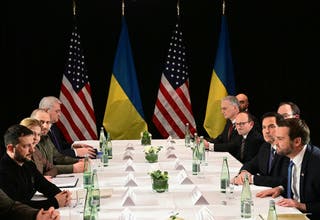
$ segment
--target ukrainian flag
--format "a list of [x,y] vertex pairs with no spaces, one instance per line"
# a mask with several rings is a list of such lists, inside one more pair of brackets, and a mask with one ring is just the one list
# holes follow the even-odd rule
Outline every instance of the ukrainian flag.
[[229,43],[229,36],[227,22],[227,18],[222,14],[221,26],[221,30],[219,38],[219,42],[213,71],[209,91],[206,112],[204,123],[204,127],[210,137],[214,138],[219,135],[222,131],[225,125],[226,121],[221,112],[220,103],[221,105],[221,99],[228,95],[235,95],[235,84],[231,51]]
[[143,131],[148,129],[147,124],[144,119],[144,115],[140,97],[140,95],[132,53],[129,38],[125,17],[123,15],[122,20],[122,27],[114,62],[113,71],[111,78],[107,102],[103,122],[105,129],[109,132],[112,139],[140,139],[140,133]]

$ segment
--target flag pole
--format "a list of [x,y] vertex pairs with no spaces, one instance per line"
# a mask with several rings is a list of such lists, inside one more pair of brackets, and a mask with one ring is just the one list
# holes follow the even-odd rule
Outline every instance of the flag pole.
[[223,0],[222,7],[222,15],[225,15],[225,0]]
[[177,0],[177,16],[180,17],[180,0]]
[[76,13],[76,4],[75,0],[73,0],[73,14],[75,17]]
[[125,9],[125,5],[124,0],[122,0],[122,16],[124,16]]

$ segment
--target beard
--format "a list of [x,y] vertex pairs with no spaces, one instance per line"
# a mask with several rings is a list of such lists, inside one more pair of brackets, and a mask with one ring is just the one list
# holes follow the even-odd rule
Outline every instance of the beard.
[[14,160],[15,160],[20,163],[23,163],[31,160],[31,158],[29,158],[26,156],[22,156],[16,153],[14,155]]

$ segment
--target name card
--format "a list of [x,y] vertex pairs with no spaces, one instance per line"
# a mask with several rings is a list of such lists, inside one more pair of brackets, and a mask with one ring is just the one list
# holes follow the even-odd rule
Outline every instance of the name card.
[[205,206],[201,208],[197,214],[197,219],[200,220],[214,220],[214,218],[212,212],[208,209],[209,208]]
[[175,170],[185,170],[184,166],[183,166],[178,158],[175,160],[174,166]]
[[123,196],[122,201],[122,206],[135,206],[135,195],[133,191],[132,191],[130,187],[128,187]]
[[173,150],[167,150],[167,154],[166,152],[167,158],[177,158],[177,156],[171,151]]
[[137,186],[137,184],[135,180],[135,178],[132,173],[129,173],[126,178],[126,181],[125,186]]
[[133,163],[132,159],[128,159],[126,163],[126,166],[125,171],[135,171],[134,166],[133,168]]
[[129,208],[125,208],[121,213],[120,218],[119,216],[119,220],[136,220],[135,216],[134,215],[130,209]]
[[177,178],[180,185],[181,184],[193,184],[193,183],[189,177],[188,177],[186,172],[185,170],[181,170],[178,174]]
[[131,151],[132,150],[126,150],[123,156],[123,160],[129,160],[129,159],[133,160],[133,155]]
[[206,200],[201,192],[197,186],[195,186],[191,193],[191,198],[192,200],[194,205],[202,205],[209,204],[207,200]]
[[130,150],[134,150],[134,148],[132,144],[130,143],[128,144],[127,145],[127,146],[125,150],[128,151]]

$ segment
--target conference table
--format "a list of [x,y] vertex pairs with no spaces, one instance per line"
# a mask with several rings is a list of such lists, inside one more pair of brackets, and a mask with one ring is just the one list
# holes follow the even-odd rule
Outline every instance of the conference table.
[[[109,166],[103,167],[98,159],[91,160],[91,166],[97,170],[101,197],[99,219],[104,220],[114,219],[139,220],[164,220],[177,213],[179,217],[185,220],[212,220],[241,219],[240,206],[240,198],[242,186],[234,186],[233,194],[220,192],[220,175],[223,157],[227,157],[230,174],[231,178],[237,174],[242,164],[227,152],[206,152],[206,158],[207,164],[201,165],[201,171],[199,175],[192,175],[192,149],[185,147],[184,139],[153,139],[151,145],[163,147],[159,153],[159,160],[155,163],[149,163],[145,160],[144,146],[141,145],[140,140],[112,140],[113,158],[109,160]],[[59,208],[62,220],[74,220],[83,219],[83,210],[86,191],[83,189],[82,174],[74,173],[71,175],[79,178],[76,187],[68,188],[72,193],[72,202],[70,207]],[[267,219],[267,215],[270,198],[256,198],[255,193],[268,188],[250,185],[253,199],[253,219]],[[153,191],[150,172],[158,169],[169,172],[169,188],[167,192],[159,193]],[[295,208],[276,206],[277,213],[285,219],[307,219]],[[99,141],[83,141],[95,147],[99,145]]]

